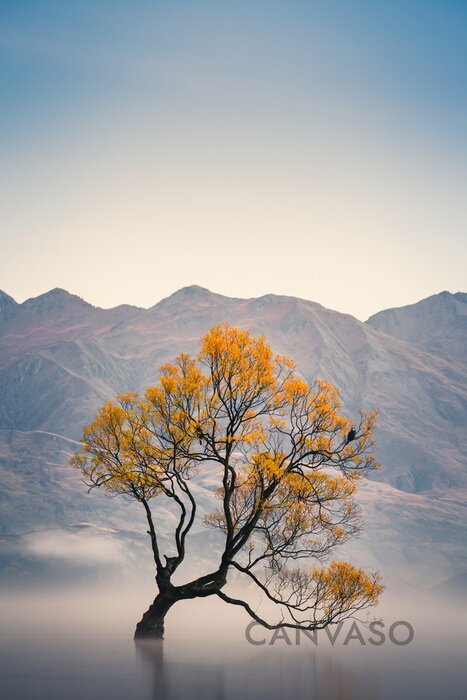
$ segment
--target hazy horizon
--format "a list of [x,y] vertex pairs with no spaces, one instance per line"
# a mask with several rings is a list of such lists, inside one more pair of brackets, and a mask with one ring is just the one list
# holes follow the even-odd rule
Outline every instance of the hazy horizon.
[[[139,304],[132,304],[136,307],[143,309],[149,309],[166,299],[183,290],[195,287],[205,290],[214,295],[219,295],[228,298],[248,300],[270,295],[294,298],[298,298],[290,294],[277,294],[273,292],[267,292],[263,294],[250,297],[244,297],[239,294],[226,294],[194,283],[192,284],[183,286],[170,292],[165,296],[156,298],[155,301],[147,306],[143,306]],[[45,289],[37,294],[19,299],[15,297],[6,289],[0,287],[0,291],[10,295],[18,305],[44,295],[53,291],[59,289],[79,298],[97,308],[101,308],[109,310],[119,305],[109,306],[101,306],[78,292],[65,288],[53,288]],[[447,292],[453,295],[466,293],[461,288],[455,291],[445,290],[435,291],[422,299],[416,299],[400,306],[401,307],[391,306],[383,309],[377,309],[374,313],[381,311],[413,305],[428,298]],[[338,308],[332,308],[331,310],[343,313],[348,313],[364,323],[368,317],[360,317],[348,311],[344,311]],[[316,299],[312,299],[301,297],[303,300],[318,304],[326,308],[330,308]],[[129,304],[124,299],[120,304]]]

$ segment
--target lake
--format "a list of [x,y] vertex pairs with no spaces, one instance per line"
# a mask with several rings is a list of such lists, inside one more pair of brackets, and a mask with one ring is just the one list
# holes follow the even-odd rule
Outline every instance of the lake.
[[[3,700],[146,700],[150,699],[217,700],[266,700],[318,698],[322,700],[384,699],[464,700],[467,695],[466,642],[467,616],[464,609],[440,605],[439,601],[408,596],[405,600],[385,601],[377,612],[383,617],[384,627],[378,626],[379,635],[373,634],[366,624],[359,622],[356,629],[347,621],[340,630],[333,628],[334,644],[323,630],[314,641],[294,632],[276,635],[259,627],[250,629],[250,644],[244,634],[249,619],[219,601],[188,601],[173,609],[167,622],[164,642],[133,642],[133,627],[146,602],[141,591],[90,590],[7,593],[2,596],[0,650],[1,696]],[[411,627],[414,639],[404,645]]]

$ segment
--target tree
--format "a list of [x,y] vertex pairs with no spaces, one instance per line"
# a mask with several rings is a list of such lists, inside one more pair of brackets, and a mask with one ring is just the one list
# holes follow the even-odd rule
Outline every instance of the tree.
[[[340,621],[376,603],[382,588],[377,574],[368,574],[346,562],[323,563],[332,549],[359,531],[360,522],[353,497],[359,476],[378,465],[369,453],[376,414],[362,412],[356,426],[341,414],[340,396],[334,385],[319,379],[311,385],[298,376],[293,361],[274,354],[263,338],[224,324],[213,327],[203,338],[197,359],[183,353],[173,362],[161,366],[158,384],[148,388],[143,397],[130,392],[104,404],[94,421],[84,429],[83,451],[73,457],[72,464],[81,470],[90,489],[101,487],[109,494],[137,500],[146,511],[158,593],[136,628],[135,637],[163,637],[165,615],[179,600],[216,595],[225,602],[242,607],[255,620],[270,629],[284,628],[318,629]],[[193,481],[206,469],[217,475],[219,508],[204,517],[205,526],[221,530],[223,546],[214,569],[177,586],[172,579],[184,560],[188,536],[199,511]],[[259,616],[244,597],[234,597],[226,591],[232,572],[255,584],[259,592],[280,610],[280,620],[268,621]],[[164,498],[176,506],[178,515],[171,553],[163,554],[152,509]],[[311,557],[317,563],[311,567],[303,566]]]

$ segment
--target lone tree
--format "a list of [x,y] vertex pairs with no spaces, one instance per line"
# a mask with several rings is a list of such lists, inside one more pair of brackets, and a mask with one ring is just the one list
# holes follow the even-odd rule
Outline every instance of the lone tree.
[[[84,429],[83,451],[72,458],[72,464],[83,472],[89,488],[101,487],[108,493],[140,501],[146,514],[153,553],[158,594],[136,627],[135,638],[163,638],[165,615],[177,601],[215,595],[227,603],[242,607],[256,621],[270,629],[287,628],[315,630],[340,621],[377,602],[382,587],[377,574],[368,574],[343,561],[322,564],[329,552],[359,530],[359,519],[353,497],[359,475],[378,466],[370,453],[375,414],[361,411],[359,423],[351,427],[350,421],[340,413],[341,404],[336,387],[320,379],[311,385],[297,376],[292,360],[273,354],[265,339],[222,323],[204,335],[197,359],[184,354],[161,368],[159,382],[147,389],[143,398],[130,392],[104,404],[94,421]],[[182,584],[174,585],[173,578],[185,558],[188,535],[196,520],[197,498],[191,482],[207,470],[217,475],[219,508],[203,518],[206,526],[222,531],[222,550],[213,570]],[[281,612],[276,621],[268,621],[259,616],[247,601],[224,592],[232,572],[245,577]],[[153,511],[164,498],[176,505],[179,516],[174,530],[172,552],[163,555]],[[316,561],[312,568],[297,565],[312,558]]]

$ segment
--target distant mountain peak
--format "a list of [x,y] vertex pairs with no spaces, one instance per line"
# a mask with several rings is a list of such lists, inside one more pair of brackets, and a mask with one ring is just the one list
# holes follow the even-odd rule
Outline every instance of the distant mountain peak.
[[467,344],[467,294],[463,292],[452,293],[444,291],[409,305],[388,309],[377,313],[370,317],[366,323],[374,329],[385,333],[399,339],[416,344],[431,352],[437,353],[450,360],[456,359],[465,364]]
[[370,318],[366,321],[372,325],[373,320],[381,318],[385,316],[410,312],[412,310],[416,310],[430,307],[432,310],[435,306],[455,304],[456,302],[467,303],[467,293],[463,292],[458,292],[454,293],[444,290],[416,302],[398,307],[392,307],[378,312],[369,317]]
[[189,285],[182,288],[178,290],[170,296],[176,296],[176,295],[180,296],[201,297],[211,296],[213,293],[208,289],[198,285],[192,284],[194,285]]
[[9,295],[1,290],[0,291],[0,315],[6,320],[7,320],[15,315],[18,305],[14,298]]
[[13,297],[12,297],[5,292],[1,290],[0,291],[0,308],[7,304],[17,304]]
[[25,301],[21,306],[34,312],[39,312],[58,309],[63,309],[72,306],[80,306],[89,309],[93,306],[80,297],[69,292],[61,288],[53,288],[53,289],[36,297],[31,298]]
[[223,295],[212,292],[208,289],[197,285],[192,285],[181,288],[167,297],[164,298],[152,307],[150,308],[158,308],[168,306],[184,304],[188,304],[203,303],[216,300],[225,300],[230,298]]

